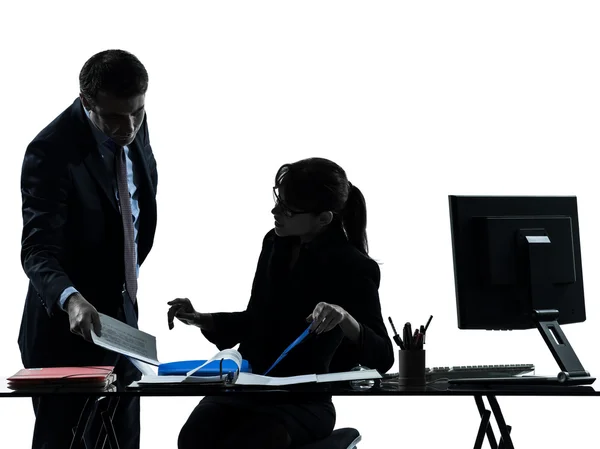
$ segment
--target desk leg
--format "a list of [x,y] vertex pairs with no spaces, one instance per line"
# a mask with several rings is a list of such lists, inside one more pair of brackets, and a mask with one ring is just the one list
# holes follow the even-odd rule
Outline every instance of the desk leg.
[[[486,430],[490,429],[489,423],[491,415],[491,411],[485,409],[481,415],[481,420],[475,443],[474,449],[482,449],[484,438],[485,440]],[[492,440],[495,444],[495,439]],[[493,445],[492,448],[493,449]]]
[[494,416],[499,428],[501,435],[501,437],[499,445],[499,449],[515,449],[510,436],[511,427],[507,425],[502,414],[500,407],[495,396],[493,395],[488,395],[487,397],[493,412]]
[[94,408],[96,400],[92,397],[88,397],[83,408],[78,421],[77,425],[72,429],[73,437],[71,442],[70,449],[80,449],[84,448],[87,449],[85,443],[84,436],[89,424],[90,418]]
[[482,449],[483,444],[484,434],[487,434],[488,440],[490,444],[491,449],[498,449],[495,436],[492,428],[490,425],[491,412],[485,408],[481,394],[474,397],[481,419],[480,426],[478,432],[474,449]]
[[485,408],[481,394],[474,397],[481,419],[480,425],[478,431],[475,444],[474,449],[482,449],[484,437],[486,433],[491,449],[514,449],[511,437],[510,438],[511,426],[507,425],[501,412],[500,407],[494,395],[486,395],[501,434],[499,443],[496,443],[496,439],[492,428],[490,424],[491,412]]
[[108,398],[103,398],[101,399],[108,399],[108,405],[106,409],[100,413],[102,421],[102,426],[95,445],[93,449],[104,449],[107,438],[111,449],[119,449],[119,445],[117,439],[115,430],[112,423],[119,401],[119,397],[115,396]]
[[94,449],[104,449],[107,438],[111,449],[119,449],[119,447],[112,421],[119,402],[119,397],[114,396],[109,398],[105,397],[96,398],[92,397],[87,398],[86,402],[83,408],[76,426],[72,429],[73,437],[71,442],[70,449],[88,449],[85,441],[84,436],[90,424],[90,419],[95,405],[103,400],[108,400],[108,404],[107,409],[99,413],[102,420],[102,424]]

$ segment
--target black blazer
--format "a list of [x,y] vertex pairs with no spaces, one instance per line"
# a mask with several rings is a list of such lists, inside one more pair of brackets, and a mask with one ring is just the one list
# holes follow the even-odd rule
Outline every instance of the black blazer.
[[[123,303],[121,293],[124,280],[123,231],[118,205],[111,182],[79,97],[74,103],[43,129],[27,147],[23,163],[21,181],[23,224],[21,259],[23,267],[30,281],[24,308],[19,336],[19,345],[25,367],[111,362],[105,357],[109,353],[71,333],[67,314],[61,310],[58,301],[64,289],[72,284],[100,312],[115,317]],[[143,124],[130,148],[130,153],[139,175],[139,206],[138,263],[143,263],[153,244],[156,222],[157,169],[149,139],[147,121],[145,117]]]
[[264,239],[248,306],[244,312],[213,313],[215,328],[213,332],[204,332],[205,336],[220,349],[231,348],[240,342],[239,353],[252,364],[253,373],[263,374],[289,344],[307,328],[306,318],[321,301],[341,306],[359,322],[361,329],[361,340],[356,344],[345,338],[339,327],[318,336],[314,334],[291,351],[269,375],[280,376],[346,371],[359,364],[386,373],[394,363],[393,347],[382,318],[378,290],[381,272],[377,263],[357,250],[347,239],[341,227],[335,226],[302,247],[293,271],[289,269],[292,246],[298,239],[294,237],[278,237],[272,229]]

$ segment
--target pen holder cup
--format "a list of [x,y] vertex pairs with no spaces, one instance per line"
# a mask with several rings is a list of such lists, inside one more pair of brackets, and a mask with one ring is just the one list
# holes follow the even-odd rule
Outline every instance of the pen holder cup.
[[425,350],[399,350],[399,375],[398,382],[399,386],[425,386]]

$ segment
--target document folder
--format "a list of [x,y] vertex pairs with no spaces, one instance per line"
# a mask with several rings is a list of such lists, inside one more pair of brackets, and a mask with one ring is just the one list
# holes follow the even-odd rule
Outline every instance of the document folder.
[[[231,374],[235,374],[238,370],[241,372],[251,372],[251,367],[247,360],[242,360],[242,364],[239,368],[235,361],[228,359],[222,359],[222,364],[220,360],[214,360],[193,373],[192,376],[198,377],[207,376],[217,376]],[[158,368],[158,376],[184,376],[190,371],[206,363],[206,360],[191,360],[187,361],[180,361],[160,364]]]

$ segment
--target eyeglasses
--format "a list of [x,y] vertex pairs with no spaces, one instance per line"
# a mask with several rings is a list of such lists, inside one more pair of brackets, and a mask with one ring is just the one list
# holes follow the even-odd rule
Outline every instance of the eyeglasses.
[[311,211],[305,211],[293,209],[286,205],[284,201],[280,197],[278,193],[278,188],[273,186],[273,195],[276,206],[280,208],[281,212],[287,217],[291,217],[298,214],[308,213]]

